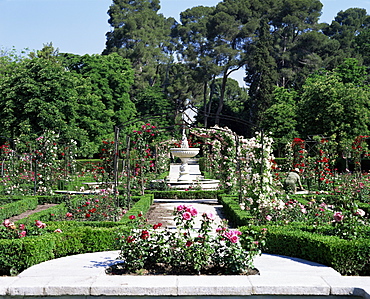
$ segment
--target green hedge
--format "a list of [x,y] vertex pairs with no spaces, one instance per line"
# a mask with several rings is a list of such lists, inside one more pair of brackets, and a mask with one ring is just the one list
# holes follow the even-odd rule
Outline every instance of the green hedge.
[[3,196],[5,195],[0,195],[0,206],[3,205],[17,201],[24,199],[29,197],[30,196],[20,195],[9,195]]
[[33,265],[52,259],[69,255],[93,252],[106,251],[118,249],[118,244],[114,240],[117,238],[117,226],[111,228],[89,227],[76,227],[72,230],[67,230],[62,233],[48,233],[44,235],[35,237],[28,237],[11,240],[0,240],[0,273],[6,275],[18,273]]
[[[55,258],[76,254],[114,250],[119,250],[116,240],[119,232],[126,230],[125,221],[127,221],[129,215],[136,215],[140,212],[146,213],[153,202],[153,195],[148,194],[141,197],[128,212],[121,222],[119,222],[57,221],[47,222],[47,226],[44,235],[10,240],[4,239],[0,239],[0,275],[14,275],[35,264]],[[28,221],[41,220],[45,219],[42,215],[49,217],[55,209],[63,209],[63,204],[57,206],[33,215],[26,219]],[[62,233],[53,232],[57,228],[62,229]]]
[[241,210],[241,208],[238,202],[238,197],[223,194],[218,197],[219,202],[223,205],[223,211],[225,215],[225,216],[233,226],[242,226],[247,225],[252,218],[253,218],[247,211]]
[[[120,222],[126,222],[129,220],[129,216],[131,215],[135,215],[136,216],[140,213],[144,214],[145,215],[149,210],[154,200],[154,195],[152,194],[145,194],[145,195],[138,197],[140,198],[139,200],[135,202],[134,206],[121,218]],[[137,200],[137,198],[133,198],[133,200]]]
[[180,191],[150,191],[150,190],[146,192],[149,194],[153,194],[155,199],[216,199],[219,194],[223,193],[223,191],[217,190],[202,190]]
[[[262,226],[268,228],[265,252],[269,253],[301,258],[326,265],[335,269],[343,275],[370,275],[370,238],[359,238],[351,240],[345,240],[335,236],[321,235],[319,228],[307,226],[303,223],[291,223],[290,225],[278,226],[269,225]],[[247,211],[241,210],[237,196],[219,195],[219,200],[222,204],[225,215],[234,225],[239,226],[242,231],[250,229],[250,222],[251,216]],[[362,229],[364,236],[370,236],[370,228],[364,227]],[[257,230],[263,227],[253,226]]]
[[36,208],[38,204],[38,198],[36,197],[31,196],[27,197],[22,197],[24,198],[4,205],[0,208],[0,219],[1,223],[4,220],[9,218],[23,213],[27,211],[28,210],[32,210]]
[[345,240],[335,236],[326,236],[297,229],[291,226],[267,226],[267,233],[266,252],[269,253],[301,258],[326,265],[332,267],[343,275],[370,275],[370,239],[362,239]]
[[65,197],[66,195],[55,194],[53,195],[40,195],[36,196],[38,199],[39,204],[48,204],[52,203],[57,204],[62,203],[65,201]]

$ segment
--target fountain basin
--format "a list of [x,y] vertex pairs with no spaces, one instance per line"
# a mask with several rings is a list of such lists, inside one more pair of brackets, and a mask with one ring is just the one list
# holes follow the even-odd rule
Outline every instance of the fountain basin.
[[198,148],[171,148],[170,151],[173,156],[181,158],[191,158],[197,155],[198,154],[200,149]]
[[170,151],[173,156],[178,157],[180,158],[182,163],[180,167],[179,166],[180,174],[180,175],[177,180],[179,181],[183,181],[190,182],[192,181],[192,176],[191,176],[189,167],[188,163],[189,159],[197,155],[198,154],[200,149],[198,148],[180,147],[182,148],[171,148]]

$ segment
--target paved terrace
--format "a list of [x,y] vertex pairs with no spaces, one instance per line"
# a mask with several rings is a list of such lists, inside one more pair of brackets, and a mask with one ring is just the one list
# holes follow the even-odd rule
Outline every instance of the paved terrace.
[[353,295],[365,298],[370,298],[370,277],[346,277],[342,276],[331,268],[318,264],[295,258],[265,254],[255,259],[255,266],[260,270],[260,275],[243,276],[112,276],[105,273],[107,267],[117,262],[119,251],[110,251],[69,256],[49,261],[30,267],[15,277],[0,277],[0,298],[8,298],[8,296],[84,296],[214,296],[283,295],[314,295],[318,296],[333,295]]
[[[27,269],[15,277],[0,277],[0,299],[12,296],[24,297],[32,296],[36,297],[53,296],[182,296],[240,296],[263,295],[288,295],[305,296],[352,295],[370,299],[370,277],[350,277],[342,276],[330,267],[296,258],[265,254],[255,259],[254,264],[259,271],[261,275],[243,276],[112,276],[105,273],[106,268],[118,262],[119,250],[106,252],[90,253],[65,257],[41,263]],[[222,209],[217,203],[208,200],[203,202],[195,201],[185,203],[195,205],[200,213],[205,210],[212,210],[222,219]],[[172,209],[184,201],[162,201],[165,208]]]

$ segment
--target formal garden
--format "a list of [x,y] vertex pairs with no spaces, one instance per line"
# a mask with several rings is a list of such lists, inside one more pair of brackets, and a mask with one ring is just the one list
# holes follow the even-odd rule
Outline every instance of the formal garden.
[[[203,176],[220,180],[219,190],[205,191],[196,181],[190,190],[178,191],[170,188],[166,181],[171,160],[170,149],[179,145],[178,138],[170,138],[148,121],[130,133],[122,137],[117,129],[113,139],[102,140],[98,159],[77,159],[77,143],[73,140],[61,140],[56,132],[46,131],[34,140],[29,141],[6,139],[1,149],[0,218],[3,225],[0,229],[0,274],[14,275],[31,266],[44,261],[73,254],[113,250],[121,250],[121,255],[127,260],[128,270],[137,272],[156,263],[169,263],[174,269],[185,268],[190,274],[209,273],[209,261],[213,261],[218,274],[246,274],[246,270],[253,267],[253,257],[263,252],[302,258],[332,267],[344,275],[370,275],[369,176],[365,169],[367,156],[367,136],[357,136],[339,158],[335,139],[318,136],[305,140],[297,138],[286,144],[284,157],[274,158],[273,141],[264,131],[256,132],[252,139],[239,136],[226,127],[198,128],[186,128],[190,147],[200,147],[199,163]],[[168,230],[164,230],[161,223],[147,223],[144,218],[155,198],[175,198],[189,200],[189,206],[179,206],[174,214],[180,235],[176,237]],[[198,215],[191,207],[191,199],[218,198],[231,226],[220,226],[215,235],[211,231],[211,223],[215,216],[208,214]],[[291,168],[299,168],[302,182],[306,191],[292,194],[285,191],[283,181]],[[40,205],[51,205],[47,209],[13,222],[12,217],[33,209]],[[202,218],[202,229],[194,236],[192,226],[195,215]]]

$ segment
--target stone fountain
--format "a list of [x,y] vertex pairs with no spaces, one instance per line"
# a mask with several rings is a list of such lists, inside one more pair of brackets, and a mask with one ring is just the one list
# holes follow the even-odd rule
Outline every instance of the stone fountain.
[[185,190],[190,189],[195,187],[199,187],[204,190],[214,190],[218,188],[219,181],[211,179],[204,179],[199,169],[199,165],[196,159],[192,159],[199,153],[200,148],[195,148],[189,147],[187,137],[185,132],[185,128],[183,128],[182,139],[180,148],[171,148],[170,151],[173,157],[177,157],[181,159],[181,164],[175,163],[171,163],[169,176],[168,176],[166,181],[168,185],[172,188],[179,190]]
[[194,177],[192,177],[190,170],[189,163],[188,165],[189,159],[194,157],[198,154],[200,149],[198,148],[193,148],[189,147],[188,141],[185,133],[185,129],[183,129],[182,137],[181,146],[180,148],[171,148],[170,151],[172,155],[172,156],[180,158],[182,163],[179,168],[179,176],[176,181],[189,181],[189,182],[193,181]]
[[194,115],[190,116],[195,112],[189,107],[190,100],[185,100],[185,109],[182,114],[182,138],[180,147],[176,148],[170,148],[170,152],[173,157],[181,158],[181,163],[170,163],[170,169],[168,177],[165,179],[154,180],[153,182],[159,182],[164,183],[171,188],[178,190],[186,190],[193,189],[196,187],[205,190],[217,190],[219,185],[219,180],[209,179],[205,179],[200,172],[198,161],[195,157],[199,152],[201,148],[194,148],[189,146],[188,140],[186,134],[186,124],[194,122]]

